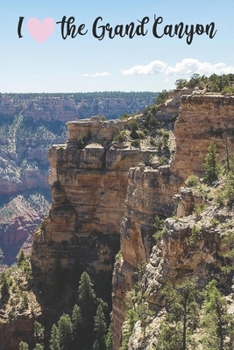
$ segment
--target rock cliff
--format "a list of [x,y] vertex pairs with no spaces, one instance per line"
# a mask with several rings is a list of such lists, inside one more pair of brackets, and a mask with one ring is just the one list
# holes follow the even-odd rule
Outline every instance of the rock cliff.
[[[179,115],[175,125],[175,136],[176,150],[169,166],[153,170],[143,166],[130,169],[127,193],[125,204],[126,208],[120,231],[121,235],[121,255],[116,262],[113,275],[113,307],[112,318],[113,340],[113,350],[120,349],[121,339],[121,329],[125,316],[124,298],[127,291],[131,289],[136,281],[135,277],[140,263],[144,261],[148,262],[144,284],[148,302],[158,305],[158,291],[166,282],[181,279],[189,273],[193,273],[208,281],[217,267],[222,265],[219,249],[220,232],[209,224],[202,224],[198,229],[202,237],[194,246],[188,238],[191,234],[192,228],[199,218],[187,216],[192,214],[194,207],[200,205],[203,197],[192,194],[190,190],[181,189],[180,193],[177,197],[178,204],[177,217],[186,217],[178,221],[168,218],[165,222],[165,229],[167,234],[163,235],[163,240],[154,246],[153,233],[155,233],[154,219],[157,214],[162,218],[173,216],[173,198],[190,174],[196,173],[202,176],[203,172],[202,165],[211,140],[215,141],[219,155],[219,159],[225,158],[227,151],[227,143],[229,155],[234,150],[233,133],[232,127],[233,123],[233,108],[234,98],[230,96],[212,95],[198,95],[194,94],[189,96],[182,96],[180,102]],[[140,340],[135,348],[130,340],[128,349],[140,349],[146,345]],[[201,221],[208,215],[210,221],[214,214],[211,209],[200,217]],[[151,349],[153,336],[149,340],[147,349]],[[233,213],[227,214],[224,220],[228,221]],[[132,339],[134,343],[134,334]]]
[[194,94],[189,96],[182,96],[179,109],[179,119],[175,126],[175,135],[177,147],[174,160],[171,165],[171,171],[182,179],[186,178],[192,173],[202,174],[202,166],[210,141],[213,140],[216,144],[217,150],[219,154],[219,159],[222,159],[226,157],[226,150],[225,143],[227,139],[227,146],[231,154],[234,150],[234,138],[233,134],[234,118],[234,101],[233,96],[211,95],[198,95]]
[[[97,114],[104,115],[108,118],[115,118],[125,113],[132,113],[143,109],[154,102],[156,94],[152,93],[134,93],[109,92],[103,93],[49,94],[0,94],[0,245],[1,251],[0,268],[8,266],[16,260],[16,256],[25,241],[26,246],[30,246],[30,236],[35,228],[47,213],[50,200],[48,181],[48,175],[49,163],[47,159],[47,152],[51,145],[65,142],[67,130],[65,124],[68,120],[74,120]],[[35,206],[41,208],[35,212]],[[19,208],[19,215],[16,214]],[[32,201],[32,197],[37,198]]]
[[[113,138],[117,130],[129,133],[129,121],[102,121],[100,117],[92,117],[91,119],[67,123],[68,131],[68,140],[66,144],[56,145],[51,148],[48,155],[51,165],[49,181],[52,186],[52,205],[48,216],[39,228],[35,231],[31,259],[34,266],[42,272],[48,272],[53,266],[55,257],[58,253],[64,268],[71,268],[77,254],[81,264],[92,274],[96,271],[112,271],[114,257],[119,249],[119,229],[124,213],[124,203],[126,196],[128,181],[128,172],[130,167],[142,163],[148,162],[150,156],[158,153],[157,147],[146,147],[141,149],[130,146],[130,142],[113,142]],[[91,253],[91,242],[95,242],[98,251]]]
[[[167,281],[173,282],[183,280],[186,276],[197,275],[204,284],[215,277],[221,285],[226,283],[226,291],[231,293],[232,288],[231,275],[221,274],[221,268],[225,263],[225,254],[229,248],[222,242],[222,238],[232,226],[234,216],[232,206],[221,206],[214,201],[216,186],[222,191],[222,183],[216,184],[213,190],[206,188],[199,192],[183,187],[188,176],[193,173],[202,174],[202,165],[211,140],[215,141],[220,159],[233,151],[233,136],[232,131],[234,98],[230,96],[193,94],[181,97],[178,116],[175,126],[175,141],[172,132],[171,116],[175,114],[173,97],[168,108],[161,106],[159,115],[168,115],[167,131],[156,128],[150,135],[146,135],[135,145],[131,138],[133,133],[132,126],[136,121],[144,126],[144,115],[127,120],[104,121],[99,117],[67,123],[68,133],[68,142],[51,146],[48,155],[51,166],[49,181],[52,193],[52,203],[48,215],[35,231],[32,248],[31,258],[35,280],[42,283],[53,269],[56,259],[59,258],[68,275],[76,268],[77,258],[81,267],[89,272],[101,296],[110,293],[110,280],[116,255],[116,259],[112,280],[112,314],[113,350],[119,350],[121,343],[121,332],[125,317],[125,295],[139,278],[139,267],[142,262],[146,263],[144,276],[140,276],[147,303],[156,311],[162,307],[158,292]],[[143,337],[140,321],[136,323],[128,344],[128,349],[151,349],[155,344],[159,313],[146,328]],[[156,227],[155,216],[166,222],[161,236],[155,236]],[[175,213],[175,201],[179,203]],[[162,146],[164,139],[169,140]]]

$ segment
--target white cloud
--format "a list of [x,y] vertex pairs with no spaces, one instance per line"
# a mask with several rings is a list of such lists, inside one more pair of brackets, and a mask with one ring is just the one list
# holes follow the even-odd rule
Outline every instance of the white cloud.
[[219,74],[223,74],[234,73],[234,66],[228,66],[222,62],[214,64],[207,62],[200,62],[199,60],[191,58],[186,58],[179,62],[172,66],[171,66],[166,63],[162,61],[153,61],[145,66],[141,65],[136,65],[129,69],[120,71],[122,75],[151,75],[160,73],[164,73],[166,75],[191,75],[195,73],[209,75],[214,74],[212,73]]
[[190,75],[194,73],[209,75],[214,74],[212,73],[219,74],[223,74],[234,73],[234,66],[228,66],[224,63],[210,64],[212,63],[206,62],[201,62],[196,59],[189,58],[185,58],[187,59],[184,59],[180,62],[175,64],[175,66],[168,66],[164,73],[167,75],[179,75],[177,74],[184,75]]
[[111,75],[107,72],[98,72],[94,74],[83,74],[84,77],[105,77]]
[[151,75],[160,73],[164,72],[167,66],[167,64],[161,61],[156,60],[144,66],[142,65],[137,65],[129,69],[125,70],[121,70],[121,74],[124,75]]

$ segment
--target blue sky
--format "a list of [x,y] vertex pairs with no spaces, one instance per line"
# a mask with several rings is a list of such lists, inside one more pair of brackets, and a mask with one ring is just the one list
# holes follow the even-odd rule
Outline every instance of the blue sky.
[[[99,0],[65,0],[0,0],[0,42],[1,46],[0,63],[0,92],[76,92],[99,91],[159,91],[173,88],[175,80],[181,78],[187,79],[194,73],[204,74],[208,75],[213,74],[234,73],[234,29],[233,22],[234,0],[143,0],[115,0],[109,1]],[[56,24],[52,35],[42,44],[38,43],[30,34],[27,28],[27,21],[31,18],[37,18],[41,22],[46,18],[51,18],[56,22],[61,20],[63,16],[74,16],[76,27],[83,23],[88,31],[84,36],[77,35],[74,39],[68,36],[66,40],[62,39],[60,25]],[[195,34],[191,45],[186,44],[186,36],[180,39],[176,35],[172,38],[165,35],[160,39],[153,37],[152,30],[154,19],[154,15],[163,17],[163,22],[158,27],[158,35],[162,34],[165,26],[170,24],[174,26],[181,22],[190,26],[198,24],[206,25],[214,21],[217,32],[213,39],[204,34],[199,36]],[[92,33],[92,28],[94,21],[100,15],[103,19],[98,25],[105,25],[109,22],[112,27],[122,24],[126,25],[133,21],[136,27],[145,16],[150,18],[145,26],[146,36],[135,36],[132,40],[127,36],[121,38],[117,36],[113,39],[109,39],[107,31],[104,40],[97,40]],[[20,16],[24,17],[21,33],[23,37],[19,39],[17,32],[18,21]],[[101,28],[96,30],[100,34]]]

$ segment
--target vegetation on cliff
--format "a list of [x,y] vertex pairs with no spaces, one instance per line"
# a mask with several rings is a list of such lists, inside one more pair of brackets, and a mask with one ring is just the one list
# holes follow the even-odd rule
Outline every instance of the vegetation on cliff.
[[[142,348],[159,350],[212,349],[232,350],[234,337],[233,330],[234,321],[232,296],[233,262],[233,250],[234,246],[233,233],[233,212],[232,205],[234,200],[233,191],[233,154],[229,159],[229,167],[225,158],[222,162],[217,162],[217,155],[215,149],[215,144],[212,140],[207,151],[207,155],[204,160],[204,179],[191,174],[186,183],[192,190],[194,203],[192,215],[181,217],[174,216],[170,228],[164,227],[161,219],[157,216],[155,217],[156,243],[159,252],[165,244],[165,250],[172,250],[172,257],[175,261],[175,254],[180,255],[180,247],[177,246],[178,252],[173,253],[173,242],[177,240],[183,244],[183,252],[184,256],[180,256],[180,260],[187,259],[188,267],[182,265],[178,278],[173,277],[173,271],[165,287],[163,282],[158,292],[149,289],[149,283],[153,283],[149,262],[140,281],[141,285],[140,289],[143,297],[134,297],[137,284],[126,295],[126,316],[122,334],[122,350]],[[205,251],[211,253],[213,248],[217,255],[211,258],[206,267],[202,264],[202,255]],[[166,269],[171,269],[169,260],[165,263],[165,256],[161,261],[162,267],[156,269],[158,276],[156,287],[163,278],[160,274],[164,263]],[[138,311],[143,306],[145,311],[143,320]],[[199,202],[199,207],[195,204],[195,200]],[[131,295],[131,304],[127,301]],[[150,293],[155,293],[153,299]],[[137,345],[133,343],[137,340]]]
[[229,93],[233,93],[234,91],[234,74],[227,74],[219,75],[213,74],[208,77],[204,75],[200,76],[199,74],[193,74],[189,80],[182,79],[178,79],[175,83],[177,89],[181,89],[185,87],[190,87],[194,88],[197,87],[202,90],[205,89],[211,92],[215,92],[224,94]]

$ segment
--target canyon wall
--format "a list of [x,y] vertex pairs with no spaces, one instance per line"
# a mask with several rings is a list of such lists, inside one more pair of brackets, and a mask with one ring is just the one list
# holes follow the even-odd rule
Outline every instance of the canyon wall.
[[[119,120],[113,121],[102,121],[100,117],[94,117],[90,119],[67,123],[68,131],[68,140],[66,144],[56,145],[51,148],[48,155],[51,165],[49,181],[52,186],[52,205],[48,216],[39,228],[35,231],[31,259],[34,266],[42,272],[47,272],[53,268],[55,258],[58,254],[65,269],[71,267],[77,254],[79,255],[80,262],[91,274],[95,271],[112,270],[114,256],[119,249],[119,229],[124,213],[124,205],[127,189],[129,168],[140,163],[146,163],[151,155],[158,152],[156,148],[136,148],[131,146],[129,142],[121,143],[112,141],[117,128],[120,131],[129,129],[128,122]],[[96,247],[100,245],[100,236],[103,240],[103,247],[97,252],[86,254],[92,240],[96,241]],[[80,140],[81,134],[84,145],[80,146]],[[77,251],[73,247],[77,245]]]
[[[230,96],[194,94],[190,96],[181,96],[179,114],[175,127],[176,150],[168,165],[150,166],[150,158],[160,155],[157,147],[132,147],[129,142],[113,142],[116,126],[120,131],[129,129],[127,121],[103,121],[99,118],[68,123],[68,143],[54,146],[49,151],[51,170],[49,181],[52,187],[53,202],[48,216],[35,232],[31,259],[35,270],[45,273],[52,269],[56,256],[60,256],[64,268],[71,268],[77,253],[82,265],[94,276],[97,271],[111,273],[113,259],[120,246],[120,252],[117,256],[113,274],[112,287],[113,310],[112,314],[113,350],[119,350],[121,342],[121,331],[125,316],[124,298],[126,293],[134,284],[139,266],[142,261],[150,263],[147,267],[148,275],[146,283],[149,302],[157,304],[157,292],[161,284],[172,278],[182,278],[188,272],[198,269],[204,264],[213,263],[213,268],[219,264],[214,257],[217,253],[218,233],[210,240],[210,229],[200,227],[203,237],[199,246],[191,247],[188,238],[197,218],[189,223],[182,220],[178,222],[173,219],[166,219],[166,228],[167,232],[161,245],[155,244],[155,216],[158,215],[162,220],[173,215],[174,205],[174,197],[189,175],[195,173],[202,175],[202,165],[211,140],[215,141],[220,160],[226,156],[225,142],[227,143],[229,152],[233,152],[233,112],[234,98]],[[194,203],[200,200],[183,191],[179,193],[181,199],[178,211],[178,216],[188,215],[192,213]],[[209,271],[204,276],[208,279]]]
[[202,165],[207,152],[207,149],[212,139],[215,142],[217,150],[219,154],[219,160],[226,158],[226,149],[225,145],[226,139],[229,153],[233,153],[234,149],[234,101],[233,96],[211,95],[197,95],[195,94],[190,96],[182,96],[179,109],[179,118],[175,125],[175,130],[174,130],[177,148],[171,167],[171,171],[176,175],[183,179],[188,177],[192,173],[202,174]]
[[[121,331],[125,316],[125,309],[124,300],[126,292],[131,289],[136,281],[136,274],[142,261],[148,262],[146,279],[144,283],[149,303],[158,304],[157,294],[161,287],[166,281],[181,278],[191,271],[195,271],[208,280],[210,276],[209,272],[221,263],[215,258],[218,253],[218,231],[215,235],[210,235],[213,230],[208,224],[202,230],[202,239],[199,246],[191,247],[188,241],[188,237],[196,220],[190,222],[186,218],[180,222],[170,219],[166,219],[166,228],[168,232],[164,237],[163,244],[152,247],[155,242],[152,237],[155,232],[154,219],[156,215],[162,218],[173,216],[174,197],[189,175],[193,173],[203,175],[203,165],[208,146],[212,140],[216,143],[219,156],[219,160],[226,157],[225,140],[226,137],[230,155],[234,150],[233,134],[234,116],[233,110],[234,104],[234,98],[230,96],[212,95],[194,95],[181,97],[178,118],[175,125],[175,134],[176,150],[170,165],[153,170],[143,166],[130,169],[127,193],[125,204],[126,208],[120,231],[121,235],[121,244],[120,249],[122,254],[117,258],[113,274],[113,310],[112,315],[113,349],[119,350],[121,342]],[[190,191],[181,191],[179,196],[178,217],[191,215],[195,204],[200,204],[203,200],[186,192]],[[142,343],[139,342],[138,347],[134,348],[132,343],[129,343],[129,349],[141,349]],[[202,265],[210,265],[206,268],[201,270]],[[209,221],[213,214],[209,211]],[[151,349],[152,344],[146,349]],[[187,239],[187,247],[185,243]]]
[[143,110],[150,104],[154,103],[157,94],[148,92],[140,93],[105,92],[101,93],[41,94],[0,94],[0,270],[16,261],[16,257],[23,244],[24,251],[29,250],[33,231],[46,215],[51,201],[48,180],[49,163],[47,157],[48,149],[54,144],[65,143],[67,136],[67,131],[65,123],[70,120],[75,120],[99,114],[111,118],[115,118],[125,113],[131,113]]
[[109,119],[118,117],[125,113],[129,114],[136,113],[143,110],[149,105],[153,104],[158,93],[148,92],[131,93],[117,92],[95,92],[93,93],[65,93],[51,94],[47,93],[15,94],[0,94],[0,117],[10,117],[22,115],[27,119],[51,121],[55,120],[65,122],[73,120],[86,118],[92,115],[103,115]]

